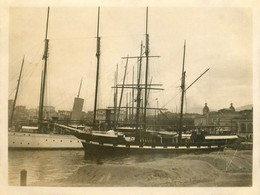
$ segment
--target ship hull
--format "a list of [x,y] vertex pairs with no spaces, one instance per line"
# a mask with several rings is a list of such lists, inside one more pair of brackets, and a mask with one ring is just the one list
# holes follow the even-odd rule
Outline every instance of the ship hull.
[[76,136],[70,135],[48,134],[32,133],[12,132],[8,132],[8,148],[11,149],[82,149],[83,147],[80,140],[75,137]]
[[88,155],[103,156],[107,154],[111,155],[115,154],[119,155],[132,154],[149,154],[158,153],[162,154],[163,153],[169,154],[173,153],[206,153],[216,151],[222,151],[224,150],[224,146],[217,145],[203,146],[150,146],[143,146],[127,144],[128,145],[117,145],[113,144],[101,143],[90,141],[91,142],[83,141],[82,143],[84,148],[85,154]]

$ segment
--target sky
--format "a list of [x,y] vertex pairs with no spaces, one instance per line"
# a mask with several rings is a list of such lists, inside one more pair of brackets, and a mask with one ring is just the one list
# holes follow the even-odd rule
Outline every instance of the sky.
[[[186,56],[185,60],[186,80],[186,87],[208,68],[211,69],[187,91],[185,99],[185,112],[201,112],[206,101],[211,111],[229,107],[231,101],[235,108],[253,103],[252,43],[252,13],[250,8],[205,8],[149,7],[148,31],[150,38],[150,55],[158,55],[160,58],[149,58],[149,81],[163,84],[164,91],[151,93],[149,101],[152,108],[158,105],[174,112],[179,112],[180,104],[180,84],[184,42],[186,39]],[[58,110],[72,110],[73,100],[77,95],[81,78],[83,79],[80,97],[85,99],[83,111],[93,110],[96,67],[96,43],[97,7],[51,7],[50,10],[48,39],[50,39],[47,84],[46,105],[54,106]],[[13,99],[23,56],[25,56],[25,60],[20,91],[18,96],[17,105],[24,105],[28,108],[36,108],[39,102],[41,69],[43,64],[42,59],[44,44],[47,8],[19,7],[11,7],[10,12],[9,41],[9,99]],[[114,77],[117,64],[119,68],[119,83],[122,83],[125,64],[124,56],[139,56],[141,41],[145,42],[145,7],[101,7],[100,12],[101,55],[99,89],[99,108],[104,108],[113,105],[113,93]],[[136,72],[137,59],[130,59],[128,65],[126,83],[132,83],[132,71]]]

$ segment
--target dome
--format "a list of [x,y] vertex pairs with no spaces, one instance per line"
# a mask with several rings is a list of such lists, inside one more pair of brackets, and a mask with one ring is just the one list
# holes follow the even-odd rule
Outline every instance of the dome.
[[235,108],[233,107],[233,103],[231,103],[229,108],[230,110],[235,111]]
[[205,105],[203,109],[203,113],[204,115],[208,113],[209,113],[209,106],[208,108],[207,103],[205,103]]

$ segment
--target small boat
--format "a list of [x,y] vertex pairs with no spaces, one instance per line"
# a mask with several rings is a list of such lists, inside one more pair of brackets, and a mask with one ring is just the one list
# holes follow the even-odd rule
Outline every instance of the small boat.
[[[147,110],[152,108],[147,108],[148,96],[148,91],[155,89],[152,84],[148,84],[148,80],[149,58],[154,56],[149,56],[149,38],[147,25],[148,19],[148,7],[146,10],[146,25],[145,56],[143,56],[142,48],[143,47],[141,43],[141,50],[139,58],[139,74],[137,84],[135,84],[125,86],[125,78],[128,60],[129,57],[126,57],[125,76],[124,74],[123,84],[114,86],[117,88],[122,88],[120,100],[118,106],[115,104],[114,110],[117,112],[112,130],[100,132],[95,130],[95,128],[90,129],[87,131],[80,131],[71,129],[74,135],[81,140],[84,148],[85,154],[89,155],[117,154],[140,153],[187,153],[202,152],[223,151],[226,145],[237,140],[238,136],[216,136],[204,135],[203,132],[199,135],[195,136],[192,134],[183,134],[182,129],[183,103],[184,94],[188,88],[185,88],[185,75],[184,66],[186,41],[184,44],[184,49],[181,86],[182,92],[181,103],[180,124],[178,132],[156,131],[147,130],[146,120]],[[135,124],[134,128],[120,127],[118,125],[118,121],[120,113],[122,96],[124,88],[132,88],[137,90]],[[100,10],[98,7],[97,43],[97,70],[96,85],[94,109],[94,124],[96,124],[96,113],[99,65],[100,49],[99,24],[99,14]],[[142,58],[146,58],[145,84],[140,84],[142,62]],[[144,100],[143,107],[141,107],[141,91],[144,90]],[[143,110],[143,120],[140,119],[140,110]],[[128,135],[122,131],[129,130],[133,133]],[[206,72],[205,71],[197,80]]]
[[44,104],[43,106],[44,98],[45,84],[46,74],[48,55],[48,48],[49,40],[47,36],[48,34],[49,9],[49,8],[48,7],[47,16],[47,20],[45,40],[45,46],[43,58],[44,62],[44,68],[42,76],[41,90],[40,97],[39,113],[38,126],[23,126],[19,129],[12,129],[12,123],[14,114],[15,106],[18,95],[19,88],[24,61],[24,57],[23,59],[18,81],[12,112],[9,121],[8,144],[8,149],[82,149],[82,145],[80,141],[74,136],[67,133],[62,134],[49,130],[48,127],[49,126],[43,118],[43,112]]

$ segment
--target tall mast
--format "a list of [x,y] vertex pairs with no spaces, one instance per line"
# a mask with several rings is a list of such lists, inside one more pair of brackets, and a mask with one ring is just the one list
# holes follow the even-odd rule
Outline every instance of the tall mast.
[[98,15],[97,32],[97,46],[96,51],[97,63],[96,80],[95,96],[94,105],[94,119],[93,121],[95,125],[96,123],[96,119],[97,103],[98,90],[99,78],[99,73],[100,57],[100,42],[99,31],[99,27],[100,11],[100,7],[98,7]]
[[22,63],[19,75],[19,79],[18,80],[16,92],[14,102],[13,104],[11,116],[9,122],[9,127],[13,126],[12,125],[13,118],[14,114],[15,106],[16,106],[16,102],[18,95],[19,88],[21,79],[22,69],[23,71],[24,59],[26,57],[23,57]]
[[122,88],[120,97],[118,109],[116,121],[115,130],[116,130],[118,123],[119,118],[120,116],[120,112],[122,100],[124,88],[126,76],[128,63],[128,57],[126,60],[126,63],[124,75]]
[[139,66],[137,78],[137,103],[136,118],[136,130],[138,130],[139,124],[140,109],[141,97],[141,93],[140,82],[141,78],[142,62],[142,50],[143,44],[141,43],[140,57],[139,60],[140,60],[139,62]]
[[127,123],[129,119],[128,115],[129,117],[129,112],[128,114],[129,110],[128,105],[128,93],[126,93],[126,121]]
[[45,88],[46,76],[47,70],[48,54],[48,47],[49,43],[48,34],[48,30],[49,16],[49,12],[50,8],[48,6],[47,17],[46,27],[45,40],[45,46],[43,58],[44,62],[44,69],[42,73],[42,80],[40,96],[39,113],[39,126],[41,129],[41,125],[43,118],[43,110],[44,98]]
[[[146,102],[148,106],[148,101],[151,89],[152,88],[148,87],[150,88],[146,90],[148,90],[147,94],[148,92],[147,97],[147,101]],[[152,78],[151,78],[149,86],[151,86],[152,86]]]
[[149,63],[149,43],[148,26],[148,6],[146,9],[146,47],[145,51],[146,59],[146,65],[145,82],[145,94],[144,101],[145,99],[144,106],[144,131],[146,131],[146,116],[147,112],[146,114],[147,100],[148,102],[147,97],[147,89],[148,79]]
[[79,98],[80,93],[81,89],[82,81],[82,77],[81,80],[78,93],[77,97]]
[[185,59],[186,41],[185,40],[184,45],[183,61],[182,72],[182,76],[181,87],[182,93],[181,98],[181,102],[180,117],[179,133],[178,139],[180,143],[182,136],[182,126],[183,110],[184,95],[185,93],[185,74],[186,72],[184,71]]
[[[161,112],[157,111],[156,118],[156,124],[159,124],[159,113]],[[157,110],[159,107],[159,102],[157,97],[156,101],[157,99]]]
[[117,114],[116,116],[117,112],[117,100],[118,88],[115,86],[117,86],[118,78],[118,65],[117,63],[117,68],[115,74],[115,80],[114,87],[115,85],[114,98],[114,128],[116,124],[116,118]]
[[[131,120],[133,123],[134,117],[134,87],[132,90],[132,105],[131,116]],[[134,67],[133,65],[133,70],[132,81],[132,85],[134,85],[134,75],[135,69],[134,71]]]

